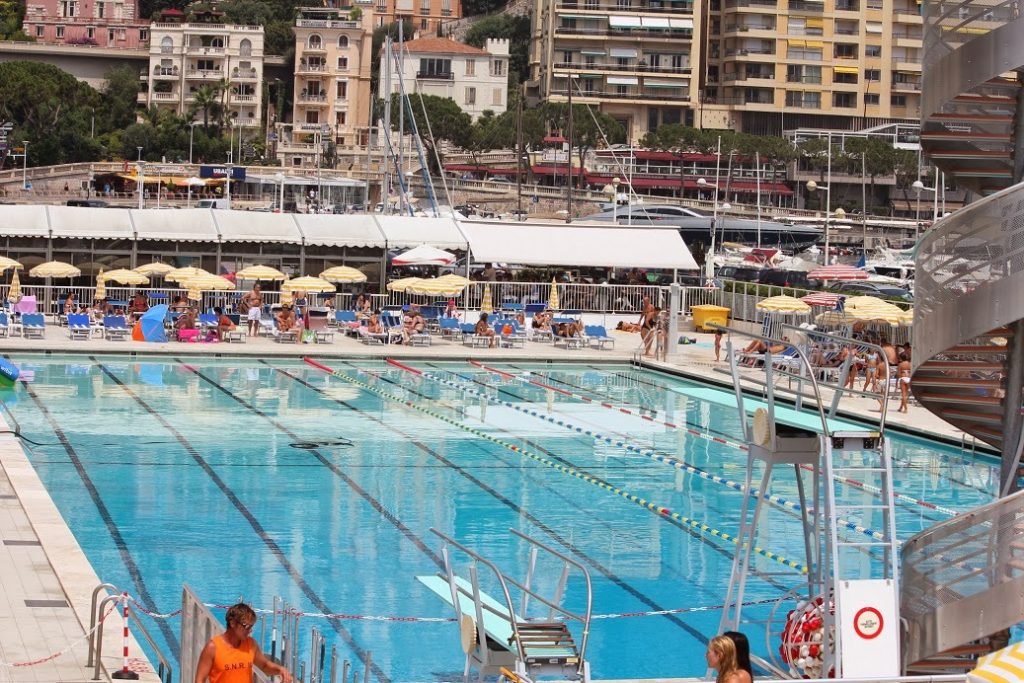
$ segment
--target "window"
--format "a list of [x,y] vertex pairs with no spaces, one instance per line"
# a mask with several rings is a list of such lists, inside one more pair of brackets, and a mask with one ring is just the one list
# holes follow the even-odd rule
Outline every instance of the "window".
[[217,48],[224,48],[224,39],[218,36],[211,39],[210,43],[210,47]]
[[573,51],[562,51],[562,63],[567,64],[573,64]]
[[95,39],[95,28],[93,27],[87,27],[87,38],[91,39]]
[[306,110],[305,122],[314,124],[319,123],[319,112],[315,110]]
[[169,54],[173,52],[173,41],[171,37],[168,36],[161,39],[161,54]]
[[302,167],[303,165],[303,158],[299,156],[295,156],[297,157],[293,157],[293,160],[291,165],[294,167]]
[[60,17],[71,18],[78,15],[78,0],[62,0],[60,4]]
[[445,78],[449,78],[451,74],[451,60],[438,58],[420,58],[419,76],[433,76]]
[[476,87],[467,87],[465,90],[465,104],[470,105],[476,105]]
[[337,70],[348,70],[348,57],[337,57]]
[[105,17],[105,7],[106,3],[101,1],[96,3],[96,17],[101,19]]
[[882,57],[882,49],[880,45],[865,45],[865,57]]
[[429,28],[429,19],[423,18],[420,22],[420,29],[423,30],[428,30]]
[[836,71],[833,75],[833,83],[838,84],[858,84],[858,75],[855,73],[845,73]]
[[841,59],[855,59],[857,56],[857,45],[853,44],[843,44],[842,43],[834,45],[834,57]]
[[337,112],[336,117],[336,125],[343,126],[347,124],[347,112]]
[[252,50],[252,44],[250,40],[246,38],[241,41],[239,45],[239,55],[243,57],[247,57],[251,56]]
[[864,69],[864,81],[871,81],[875,82],[880,81],[880,73],[881,73],[879,69]]
[[343,100],[347,99],[347,81],[337,81],[337,100]]
[[338,37],[338,48],[343,49],[347,49],[349,46],[349,40],[348,36],[343,35]]
[[505,64],[504,60],[500,59],[492,62],[491,65],[491,75],[498,77],[505,75]]
[[906,95],[891,95],[891,105],[894,107],[906,107]]
[[[467,59],[465,62],[465,76],[475,76],[475,60],[471,59]],[[571,53],[566,53],[571,57]]]
[[502,105],[502,101],[503,89],[499,88],[494,88],[492,92],[492,105],[498,106]]
[[877,94],[866,93],[864,96],[864,101],[866,105],[880,105],[880,96]]
[[320,35],[316,34],[313,34],[309,36],[307,43],[307,47],[310,49],[318,50],[322,48],[322,39]]
[[833,106],[839,108],[855,108],[857,105],[856,93],[833,93]]
[[63,39],[65,27],[63,26],[57,26],[56,29],[56,38],[61,39]]
[[108,29],[107,34],[107,39],[108,43],[111,43],[115,42],[115,31],[112,29]]
[[204,71],[215,71],[215,64],[213,60],[207,59],[201,59],[196,61],[196,66],[197,70]]
[[36,37],[44,37],[44,26],[40,25],[35,26],[36,32],[35,30]]
[[142,28],[144,29],[140,29],[139,34],[140,41],[149,41],[149,33],[148,29]]

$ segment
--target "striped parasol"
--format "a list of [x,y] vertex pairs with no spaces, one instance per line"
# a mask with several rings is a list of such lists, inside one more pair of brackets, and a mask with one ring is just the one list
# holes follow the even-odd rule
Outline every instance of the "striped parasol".
[[13,273],[8,294],[8,302],[16,303],[22,298],[19,274],[16,268]]
[[94,300],[98,301],[106,299],[107,295],[106,290],[106,283],[102,269],[101,269],[97,275],[96,282],[96,287],[94,296]]
[[807,303],[794,297],[782,295],[768,298],[762,300],[755,305],[757,309],[765,312],[788,313],[794,313],[805,314],[810,312],[811,308]]
[[416,284],[422,280],[422,278],[414,277],[409,277],[407,278],[403,278],[391,281],[387,283],[386,287],[389,291],[400,292],[405,292],[409,286]]
[[434,278],[432,279],[424,279],[407,287],[405,291],[412,294],[434,296],[456,296],[462,293],[467,284],[456,281],[447,281],[442,278]]
[[896,306],[875,297],[862,296],[848,298],[845,303],[845,312],[848,319],[860,321],[880,321],[893,325],[897,325],[907,318],[904,311]]
[[482,313],[492,313],[493,311],[492,295],[489,283],[485,284],[480,309]]
[[323,279],[310,276],[305,276],[287,280],[281,285],[282,292],[336,292],[336,287],[334,283],[327,281]]
[[976,668],[967,673],[967,683],[1016,683],[1024,679],[1024,643],[1016,643],[1007,647],[987,655],[978,660]]
[[550,293],[547,306],[548,310],[555,311],[560,310],[560,304],[556,280],[553,278],[552,280]]
[[53,278],[69,278],[81,275],[81,270],[73,265],[64,262],[56,261],[50,261],[39,265],[31,269],[29,273],[32,277]]
[[198,275],[210,275],[210,273],[204,269],[191,266],[186,267],[177,268],[164,274],[166,280],[180,283],[184,283],[185,281]]
[[147,276],[162,276],[176,269],[174,266],[164,263],[155,261],[150,263],[139,266],[134,269],[137,272]]
[[320,278],[333,283],[360,283],[367,281],[367,276],[360,271],[354,268],[346,266],[337,266],[328,269],[320,273]]
[[5,257],[0,256],[0,273],[9,268],[18,269],[25,268],[22,264],[15,260]]
[[265,265],[255,265],[240,270],[235,273],[236,279],[257,280],[265,280],[274,281],[287,279],[287,276],[279,270]]
[[868,279],[869,275],[864,270],[845,264],[833,264],[814,269],[807,274],[807,279],[827,281],[841,281],[864,280]]
[[122,269],[115,269],[105,273],[101,271],[97,277],[98,281],[110,281],[125,285],[142,285],[150,283],[148,277],[134,270]]
[[816,292],[800,298],[800,300],[810,306],[830,308],[834,308],[843,295],[827,292]]

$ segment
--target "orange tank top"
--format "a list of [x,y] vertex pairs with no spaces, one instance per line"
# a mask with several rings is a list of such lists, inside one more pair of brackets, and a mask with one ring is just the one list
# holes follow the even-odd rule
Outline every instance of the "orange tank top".
[[236,648],[227,643],[221,635],[212,639],[215,647],[214,659],[209,678],[211,683],[252,683],[253,679],[252,671],[255,654],[255,641],[251,638],[247,638]]

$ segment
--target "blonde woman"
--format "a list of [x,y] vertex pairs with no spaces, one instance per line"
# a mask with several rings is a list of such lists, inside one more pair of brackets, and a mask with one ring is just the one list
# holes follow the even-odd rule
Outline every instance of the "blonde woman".
[[718,672],[716,683],[741,683],[742,680],[737,662],[736,647],[734,641],[725,635],[715,637],[709,642],[706,654],[708,666]]

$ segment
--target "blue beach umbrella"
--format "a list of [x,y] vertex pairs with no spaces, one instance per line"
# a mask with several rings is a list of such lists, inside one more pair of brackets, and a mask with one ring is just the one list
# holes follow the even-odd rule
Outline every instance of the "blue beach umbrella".
[[164,321],[167,315],[168,307],[165,303],[151,307],[141,318],[140,321],[140,326],[144,339],[148,342],[168,342],[164,326]]

